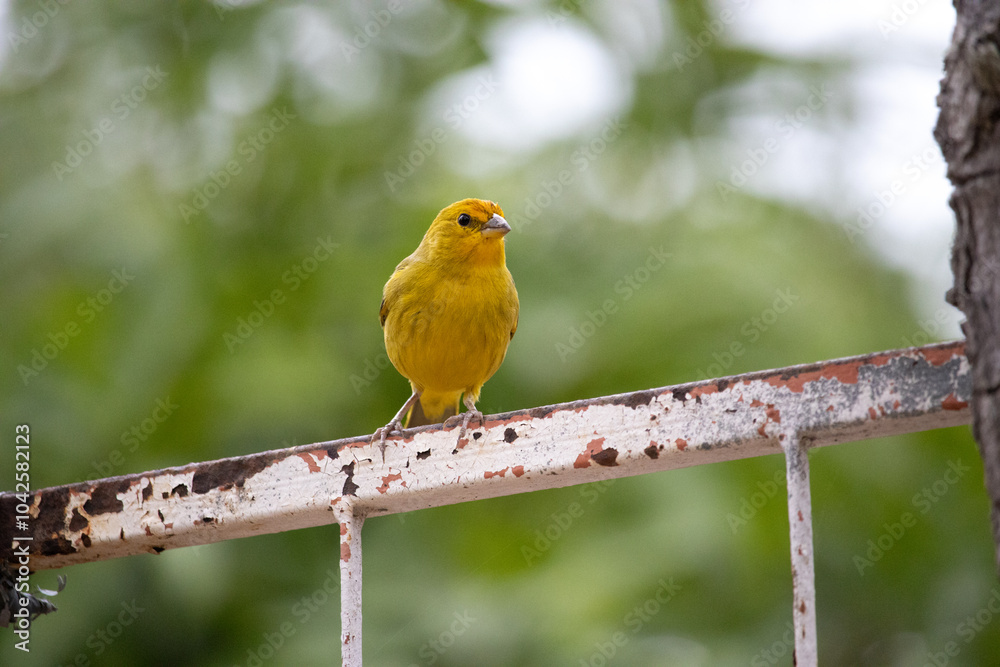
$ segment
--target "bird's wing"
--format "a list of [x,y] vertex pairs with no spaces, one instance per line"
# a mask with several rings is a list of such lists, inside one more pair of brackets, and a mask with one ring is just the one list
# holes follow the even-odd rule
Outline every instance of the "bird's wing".
[[519,319],[519,301],[516,290],[513,284],[513,279],[510,277],[510,289],[513,298],[514,320],[510,332],[510,339],[512,339],[517,330]]
[[400,273],[408,267],[412,263],[413,259],[412,255],[403,259],[397,266],[389,280],[386,284],[383,293],[383,299],[381,303],[379,312],[381,325],[384,327],[389,311],[395,301],[397,291],[390,288],[394,280],[398,278]]

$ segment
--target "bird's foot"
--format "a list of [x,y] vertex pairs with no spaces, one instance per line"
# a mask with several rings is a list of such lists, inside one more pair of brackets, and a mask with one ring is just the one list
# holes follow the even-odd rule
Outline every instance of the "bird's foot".
[[470,422],[474,417],[482,428],[484,421],[484,415],[474,407],[461,415],[455,415],[447,419],[443,425],[447,427],[461,420],[462,423],[458,438],[460,442],[465,436]]
[[385,460],[384,453],[387,446],[386,441],[387,437],[395,433],[405,437],[407,432],[402,428],[400,419],[392,419],[387,425],[376,430],[371,437],[370,444],[374,443],[377,438],[379,441],[379,447],[383,461]]

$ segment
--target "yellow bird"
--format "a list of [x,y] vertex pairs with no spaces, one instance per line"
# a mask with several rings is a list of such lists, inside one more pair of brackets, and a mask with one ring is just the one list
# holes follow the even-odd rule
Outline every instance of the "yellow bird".
[[410,381],[413,393],[389,423],[375,432],[384,455],[386,437],[393,433],[404,434],[400,422],[406,414],[405,428],[458,418],[461,398],[466,408],[458,440],[462,440],[472,417],[483,423],[483,415],[475,407],[483,385],[499,369],[518,324],[519,302],[513,279],[505,263],[505,236],[511,229],[497,203],[476,199],[465,199],[440,210],[415,252],[400,262],[384,287],[380,313],[387,353],[395,368]]

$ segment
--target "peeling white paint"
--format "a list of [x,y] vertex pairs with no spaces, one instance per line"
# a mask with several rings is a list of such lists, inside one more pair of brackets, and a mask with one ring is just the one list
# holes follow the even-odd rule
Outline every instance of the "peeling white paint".
[[[811,447],[970,423],[971,370],[961,342],[940,344],[576,402],[493,417],[459,444],[456,429],[420,428],[407,437],[389,439],[384,459],[366,436],[37,491],[33,513],[37,527],[30,566],[36,570],[340,522],[344,664],[361,665],[361,525],[366,517],[782,452],[787,449],[793,569],[795,573],[795,623],[799,665],[815,664],[816,618],[807,458],[803,443]],[[12,502],[13,494],[0,494],[0,510]]]

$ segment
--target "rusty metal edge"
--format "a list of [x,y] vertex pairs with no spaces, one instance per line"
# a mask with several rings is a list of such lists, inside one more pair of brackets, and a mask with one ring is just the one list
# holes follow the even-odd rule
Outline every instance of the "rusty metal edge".
[[[248,481],[271,466],[281,464],[296,456],[310,462],[322,457],[325,468],[339,473],[330,485],[331,497],[348,490],[355,473],[372,476],[374,467],[367,435],[306,445],[37,490],[32,492],[32,505],[37,516],[31,523],[33,541],[29,543],[34,570],[127,555],[128,550],[107,541],[88,544],[79,531],[69,530],[104,514],[122,511],[122,495],[132,491],[153,495],[153,481],[186,477],[191,483],[156,491],[158,501],[181,502],[184,497],[213,493],[241,493]],[[859,369],[880,367],[900,358],[923,359],[933,366],[941,366],[959,357],[964,361],[964,340],[819,362],[509,412],[487,418],[487,429],[553,417],[557,413],[578,413],[603,406],[643,407],[656,400],[671,400],[685,405],[737,387],[767,384],[794,392],[817,380],[857,380]],[[970,422],[971,418],[964,390],[955,390],[935,414],[920,413],[897,420],[891,409],[877,427],[862,420],[837,420],[838,414],[818,415],[836,423],[837,429],[824,429],[823,418],[802,426],[819,445]],[[316,501],[277,528],[263,525],[222,528],[210,523],[197,529],[205,534],[179,536],[176,540],[150,538],[141,547],[147,552],[250,535],[335,522],[331,505]],[[582,483],[600,478],[640,474],[629,469],[605,470],[595,467],[543,488]],[[748,443],[742,452],[727,452],[723,460],[781,452],[764,440]],[[0,526],[0,559],[11,559],[13,527],[6,519]],[[0,494],[0,516],[13,518],[16,496],[10,492]],[[471,493],[466,499],[518,493],[532,488],[515,483],[501,492]],[[681,456],[663,469],[713,461],[710,455],[691,461]],[[411,442],[420,433],[432,434],[441,430],[437,425],[417,429],[404,440]],[[394,507],[373,507],[372,515],[413,508],[398,504]],[[87,499],[71,508],[70,498]],[[441,505],[448,501],[434,498],[432,502]],[[389,501],[391,494],[379,499]]]

